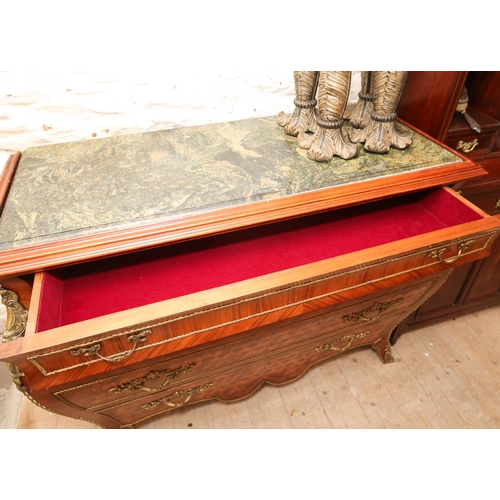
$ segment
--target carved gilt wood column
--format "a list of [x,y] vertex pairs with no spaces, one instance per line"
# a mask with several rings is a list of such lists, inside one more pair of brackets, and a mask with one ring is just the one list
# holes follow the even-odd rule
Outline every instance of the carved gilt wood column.
[[366,150],[374,153],[387,153],[391,146],[397,149],[405,149],[412,141],[411,137],[401,135],[395,130],[396,111],[405,85],[408,71],[378,71],[373,73],[373,91],[374,95],[373,110],[371,114],[370,121],[366,129],[366,136],[364,147]]
[[361,89],[358,95],[358,101],[349,116],[350,125],[356,128],[363,128],[367,126],[369,122],[371,113],[373,110],[373,96],[372,85],[373,81],[372,76],[373,72],[367,71],[363,71],[361,74]]
[[284,130],[287,135],[296,136],[302,135],[308,132],[314,132],[316,129],[316,124],[314,116],[314,109],[317,103],[315,98],[317,89],[319,72],[315,71],[295,71],[294,76],[296,97],[294,101],[295,109],[293,113],[289,114],[282,112],[279,113],[277,119],[278,124],[284,127]]
[[308,150],[308,157],[316,161],[328,161],[335,155],[345,159],[354,158],[359,152],[360,146],[352,143],[344,134],[342,127],[344,123],[343,115],[347,104],[351,80],[351,71],[328,71],[320,73],[318,85],[318,107],[316,111],[316,118],[317,130],[312,136],[306,137],[302,140],[298,138],[299,146]]

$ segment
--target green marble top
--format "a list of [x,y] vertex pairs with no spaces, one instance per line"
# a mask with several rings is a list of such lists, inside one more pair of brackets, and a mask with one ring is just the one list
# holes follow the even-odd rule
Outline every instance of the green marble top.
[[[413,144],[406,150],[392,150],[383,156],[362,151],[358,157],[347,161],[336,157],[326,164],[309,160],[304,150],[298,148],[296,138],[287,136],[274,117],[269,117],[67,143],[30,148],[23,153],[0,219],[0,250],[8,249],[136,225],[146,222],[174,219],[186,214],[245,204],[357,182],[373,178],[460,162],[460,158],[413,131]],[[409,132],[398,122],[397,126],[404,134]]]

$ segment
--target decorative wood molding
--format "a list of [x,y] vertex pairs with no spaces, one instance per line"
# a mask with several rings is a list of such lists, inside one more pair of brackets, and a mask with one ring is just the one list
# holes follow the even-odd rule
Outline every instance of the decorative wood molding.
[[10,156],[5,165],[0,177],[0,216],[3,209],[4,203],[7,197],[11,183],[20,160],[21,156],[21,152],[17,152]]
[[448,165],[371,180],[356,184],[344,185],[267,201],[257,202],[252,205],[216,210],[209,215],[195,214],[176,220],[146,224],[139,226],[40,244],[0,252],[0,275],[18,275],[30,273],[42,268],[48,269],[77,262],[82,262],[204,236],[208,234],[218,234],[241,228],[249,227],[279,220],[305,215],[379,199],[396,194],[402,194],[484,175],[485,171],[475,163],[465,158],[464,163]]

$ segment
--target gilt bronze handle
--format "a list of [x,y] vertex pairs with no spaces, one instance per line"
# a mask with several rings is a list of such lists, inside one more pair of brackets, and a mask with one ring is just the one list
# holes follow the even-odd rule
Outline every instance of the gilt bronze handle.
[[[112,387],[108,390],[111,392],[120,394],[129,391],[133,392],[136,391],[156,392],[161,390],[167,386],[173,379],[176,379],[188,372],[196,365],[194,364],[188,364],[183,367],[172,369],[157,370],[150,372],[145,376],[137,378],[133,380],[117,386]],[[150,381],[155,381],[160,379],[164,376],[165,380],[161,385],[153,388],[146,386],[146,383]]]
[[[336,340],[329,343],[324,344],[314,349],[318,352],[329,350],[336,351],[339,353],[343,352],[349,349],[354,341],[365,337],[371,332],[368,330],[357,334],[347,335],[341,338]],[[348,344],[342,348],[335,347],[337,346],[335,345],[344,342],[348,342]]]
[[138,334],[129,336],[127,340],[133,344],[133,348],[129,351],[108,357],[99,354],[101,347],[100,343],[95,344],[90,347],[86,348],[81,348],[76,350],[72,350],[71,353],[74,356],[82,355],[85,356],[96,356],[105,361],[110,362],[118,362],[128,357],[135,351],[138,344],[146,341],[147,337],[146,336],[152,333],[151,329],[148,329]]
[[475,240],[471,240],[464,242],[459,245],[457,254],[451,257],[446,258],[442,258],[442,254],[446,252],[448,248],[446,247],[438,250],[434,250],[428,253],[428,257],[432,258],[436,258],[440,261],[448,264],[453,263],[458,260],[458,259],[462,254]]
[[[348,315],[343,316],[343,322],[356,321],[368,321],[370,322],[378,320],[382,313],[388,309],[402,302],[403,298],[402,297],[388,302],[375,302],[374,304],[359,311],[354,312]],[[370,316],[370,313],[377,313],[373,316]]]
[[[178,408],[183,406],[187,404],[193,396],[202,392],[209,388],[214,384],[210,383],[194,388],[177,391],[170,395],[166,396],[162,398],[140,406],[145,409],[151,409],[160,406],[168,406],[172,408]],[[178,403],[172,402],[172,400],[179,398],[185,398]]]
[[461,150],[465,153],[469,153],[473,151],[478,144],[478,140],[477,138],[470,142],[465,142],[461,140],[458,143],[456,148],[457,150]]

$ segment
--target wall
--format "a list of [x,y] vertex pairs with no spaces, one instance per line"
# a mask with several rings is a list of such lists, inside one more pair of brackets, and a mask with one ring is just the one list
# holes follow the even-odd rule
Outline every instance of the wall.
[[[110,136],[254,117],[277,115],[280,111],[293,111],[294,88],[293,71],[247,71],[209,72],[179,71],[172,73],[160,72],[102,71],[0,71],[0,163],[2,167],[11,152],[45,144],[82,140]],[[349,100],[355,99],[359,90],[359,72],[354,72]]]

